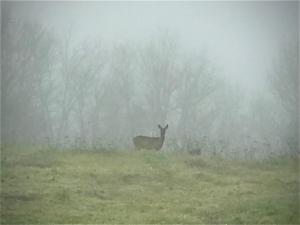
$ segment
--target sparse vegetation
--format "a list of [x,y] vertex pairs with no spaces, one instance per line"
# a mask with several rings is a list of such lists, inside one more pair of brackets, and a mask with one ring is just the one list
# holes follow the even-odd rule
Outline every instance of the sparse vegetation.
[[177,223],[221,223],[240,224],[244,223],[261,224],[299,224],[299,192],[298,159],[292,158],[280,158],[264,161],[231,161],[218,158],[206,158],[200,155],[146,151],[92,151],[81,149],[70,151],[64,151],[56,149],[41,150],[32,148],[20,149],[11,147],[2,149],[1,164],[1,224],[58,223],[123,223],[127,224],[132,223],[148,224],[153,223],[168,224]]

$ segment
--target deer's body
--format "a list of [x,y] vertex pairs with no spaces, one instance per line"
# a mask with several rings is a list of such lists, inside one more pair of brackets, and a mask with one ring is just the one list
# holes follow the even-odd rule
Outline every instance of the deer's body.
[[140,136],[135,136],[137,137],[133,138],[133,142],[137,150],[145,149],[149,149],[160,150],[162,147],[164,142],[166,129],[168,128],[168,124],[165,128],[163,128],[159,125],[158,127],[160,128],[160,137],[156,137]]
[[151,149],[160,150],[163,144],[164,140],[163,138],[157,137],[138,136],[136,136],[133,140],[135,147],[140,150],[141,149]]

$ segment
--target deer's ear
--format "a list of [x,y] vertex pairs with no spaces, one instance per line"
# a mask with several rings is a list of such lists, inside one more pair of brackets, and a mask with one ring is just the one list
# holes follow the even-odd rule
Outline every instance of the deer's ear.
[[158,124],[158,128],[162,129],[163,128],[159,125]]
[[168,127],[168,123],[165,127],[166,130]]

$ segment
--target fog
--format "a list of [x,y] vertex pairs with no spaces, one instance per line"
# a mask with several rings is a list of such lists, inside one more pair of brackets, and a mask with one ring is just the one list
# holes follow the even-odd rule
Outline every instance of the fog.
[[159,136],[158,124],[169,125],[162,151],[185,151],[231,158],[261,159],[275,155],[297,154],[299,134],[298,130],[299,98],[298,94],[299,54],[299,2],[257,2],[39,2],[1,2],[2,27],[1,34],[2,53],[1,106],[2,144],[32,144],[65,149],[109,149],[135,150],[131,139],[138,135]]

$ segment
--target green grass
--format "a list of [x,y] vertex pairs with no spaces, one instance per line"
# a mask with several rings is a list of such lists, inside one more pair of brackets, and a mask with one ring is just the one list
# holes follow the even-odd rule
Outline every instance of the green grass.
[[6,148],[1,151],[1,224],[46,224],[54,223],[75,224],[86,223],[92,224],[99,223],[149,224],[156,223],[164,224],[219,223],[240,224],[244,223],[261,224],[299,224],[299,176],[298,160],[285,158],[259,162],[249,161],[230,161],[217,158],[212,159],[184,154],[144,151],[140,152],[128,151],[117,151],[109,152],[76,150],[70,151]]

